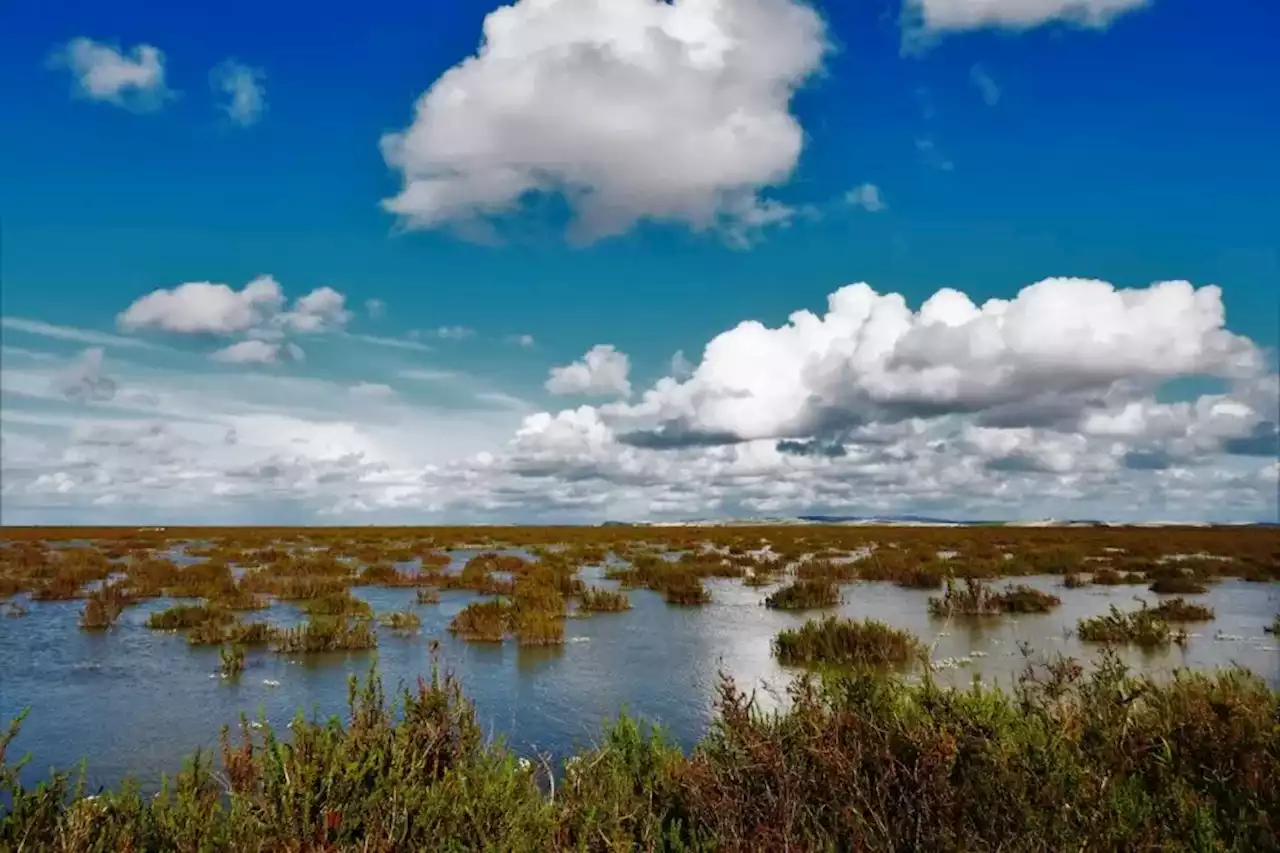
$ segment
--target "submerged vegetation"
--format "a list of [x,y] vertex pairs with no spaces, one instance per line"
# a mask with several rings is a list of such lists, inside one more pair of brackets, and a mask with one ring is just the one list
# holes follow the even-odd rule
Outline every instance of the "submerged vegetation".
[[875,620],[856,621],[829,616],[821,620],[810,620],[798,629],[787,629],[779,632],[774,641],[774,652],[781,663],[795,665],[877,666],[906,664],[923,653],[923,647],[917,638],[908,632],[896,629]]
[[749,851],[768,850],[1130,850],[1273,850],[1280,827],[1280,738],[1280,696],[1246,673],[1186,674],[1164,683],[1131,677],[1115,659],[1106,656],[1090,675],[1068,659],[1029,669],[1011,695],[983,687],[956,691],[861,670],[798,679],[788,712],[765,715],[730,681],[722,683],[713,728],[686,756],[657,731],[624,716],[606,729],[597,747],[568,758],[553,781],[547,765],[520,760],[499,743],[489,742],[456,679],[433,675],[389,704],[377,677],[352,685],[347,720],[296,717],[285,740],[267,724],[242,721],[239,732],[223,731],[219,770],[201,755],[155,798],[128,786],[88,796],[69,773],[57,773],[39,788],[25,788],[5,756],[19,723],[0,739],[0,781],[8,805],[0,808],[0,849],[79,851],[98,850],[495,850],[536,853],[553,850]]

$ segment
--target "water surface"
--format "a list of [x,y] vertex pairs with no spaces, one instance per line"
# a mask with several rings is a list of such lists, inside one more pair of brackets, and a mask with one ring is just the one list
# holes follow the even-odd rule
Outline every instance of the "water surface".
[[[721,671],[758,692],[763,706],[775,705],[792,673],[772,659],[770,644],[776,632],[814,615],[771,611],[760,604],[772,588],[749,589],[736,580],[711,580],[713,603],[701,608],[671,607],[650,590],[630,591],[633,610],[567,620],[563,648],[537,649],[464,643],[447,634],[446,625],[476,595],[465,591],[443,591],[439,605],[417,605],[413,588],[354,587],[377,611],[412,609],[422,617],[421,632],[406,636],[382,630],[376,659],[388,690],[430,674],[429,641],[439,639],[442,664],[458,675],[486,730],[522,752],[561,755],[597,740],[602,724],[623,708],[665,726],[687,748],[703,734],[713,715],[712,701]],[[31,712],[10,755],[32,754],[22,778],[30,783],[45,777],[50,766],[69,767],[86,758],[90,786],[113,785],[128,774],[152,787],[162,773],[175,771],[196,747],[216,747],[219,727],[260,709],[271,723],[282,728],[299,708],[325,716],[345,712],[348,675],[367,673],[372,653],[295,657],[251,649],[245,673],[230,683],[217,677],[218,649],[189,647],[183,636],[146,629],[148,615],[173,603],[157,598],[127,609],[114,629],[102,634],[83,633],[76,624],[83,602],[30,602],[27,618],[0,618],[0,717],[7,720],[29,705]],[[1016,579],[1063,597],[1063,606],[1046,615],[943,622],[927,616],[928,592],[875,582],[844,585],[839,615],[876,618],[915,633],[931,646],[940,681],[962,685],[976,677],[1008,686],[1025,665],[1020,643],[1043,655],[1060,652],[1088,659],[1097,651],[1069,636],[1079,618],[1160,599],[1141,586],[1062,588],[1060,578]],[[1231,580],[1214,584],[1207,594],[1188,598],[1215,608],[1216,621],[1187,627],[1193,634],[1186,648],[1123,654],[1140,671],[1165,675],[1179,667],[1208,668],[1240,664],[1280,688],[1280,639],[1263,633],[1280,606],[1280,584],[1260,585]],[[297,606],[279,603],[269,611],[244,616],[290,625],[302,619]],[[590,583],[613,588],[596,567],[581,571]],[[456,566],[473,552],[456,552]]]

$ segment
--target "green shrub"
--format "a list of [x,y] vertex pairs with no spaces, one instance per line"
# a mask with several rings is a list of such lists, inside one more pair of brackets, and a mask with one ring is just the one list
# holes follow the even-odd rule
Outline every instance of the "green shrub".
[[909,633],[873,620],[857,621],[829,616],[821,620],[810,620],[798,629],[787,629],[778,633],[773,644],[775,654],[781,663],[811,665],[820,664],[877,666],[906,663],[921,655],[923,648],[918,639]]

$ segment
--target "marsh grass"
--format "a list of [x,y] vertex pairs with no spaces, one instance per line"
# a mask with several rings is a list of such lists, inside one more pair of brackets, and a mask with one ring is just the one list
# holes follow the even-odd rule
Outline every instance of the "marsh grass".
[[1186,640],[1186,633],[1175,629],[1153,609],[1144,605],[1141,609],[1125,613],[1112,604],[1109,614],[1078,620],[1077,633],[1081,641],[1114,644],[1133,644],[1141,647],[1154,648],[1174,643],[1183,644]]
[[631,609],[631,604],[629,598],[625,593],[594,587],[585,587],[580,595],[578,610],[589,612],[621,612]]
[[440,592],[437,588],[423,587],[416,590],[415,597],[416,604],[439,604],[441,600]]
[[1194,622],[1211,621],[1216,617],[1213,608],[1189,602],[1180,597],[1162,601],[1152,609],[1157,616],[1169,622]]
[[516,611],[512,628],[521,646],[547,646],[564,644],[564,622],[561,618],[540,610]]
[[204,604],[177,604],[165,610],[153,613],[148,618],[147,627],[154,630],[184,630],[196,627],[207,622],[215,622],[223,625],[230,622],[235,618],[231,612],[214,605]]
[[1112,568],[1102,568],[1095,571],[1091,577],[1091,583],[1098,585],[1115,585],[1144,584],[1148,582],[1148,578],[1144,574],[1137,572],[1120,572]]
[[1019,614],[1048,612],[1062,603],[1060,598],[1025,585],[1015,585],[1001,591],[995,591],[982,581],[974,578],[966,578],[962,587],[948,577],[943,597],[930,597],[928,604],[930,615],[940,618],[954,616],[993,616],[1008,613]]
[[1280,614],[1277,614],[1270,625],[1265,627],[1265,632],[1277,635],[1280,635]]
[[125,608],[131,601],[122,584],[106,584],[90,593],[80,618],[80,627],[87,631],[99,631],[106,630],[113,626]]
[[415,632],[421,628],[421,619],[416,613],[407,610],[379,614],[378,619],[378,624],[393,631],[404,632]]
[[309,616],[372,616],[372,609],[367,602],[351,595],[345,588],[342,592],[326,594],[321,597],[305,601],[302,608]]
[[1160,594],[1201,594],[1207,591],[1206,585],[1192,576],[1178,574],[1159,577],[1154,580],[1150,587],[1151,591]]
[[0,849],[30,851],[291,851],[295,853],[489,850],[513,853],[636,851],[750,853],[758,851],[915,850],[1270,850],[1280,832],[1280,728],[1280,695],[1242,671],[1179,675],[1165,682],[1131,677],[1113,656],[1089,671],[1064,659],[1026,670],[1011,694],[985,687],[952,690],[861,669],[796,680],[787,712],[764,714],[728,679],[721,682],[712,728],[690,755],[684,755],[657,730],[623,716],[606,728],[596,746],[567,759],[554,785],[547,764],[522,762],[501,743],[488,741],[456,679],[434,673],[390,703],[377,676],[351,684],[345,720],[294,718],[287,738],[263,722],[222,730],[219,769],[201,754],[154,798],[132,785],[88,795],[82,780],[57,772],[39,788],[24,788],[4,753],[19,731],[20,718],[0,740],[0,783],[9,807],[0,810]]
[[908,632],[893,628],[875,620],[856,621],[829,616],[821,620],[810,620],[798,629],[784,629],[773,640],[774,653],[781,663],[795,665],[832,665],[877,666],[905,664],[920,656],[924,650],[918,639]]
[[242,672],[245,667],[246,653],[244,647],[236,645],[237,646],[225,647],[220,650],[220,675],[225,679],[235,678]]
[[993,599],[1000,612],[1016,614],[1046,613],[1063,603],[1059,597],[1025,585],[1015,585],[994,594]]
[[766,597],[765,604],[768,608],[784,610],[799,610],[832,607],[840,603],[840,591],[833,583],[820,580],[796,580]]
[[660,579],[655,588],[660,593],[668,604],[683,606],[699,606],[709,603],[712,599],[711,593],[704,585],[700,578],[690,573],[673,572]]
[[447,630],[464,640],[479,642],[502,642],[506,634],[511,607],[507,602],[498,600],[472,602],[465,607],[449,622]]
[[314,617],[299,627],[279,630],[272,639],[272,649],[278,653],[310,653],[340,651],[356,651],[374,649],[377,645],[377,634],[369,628],[367,620],[351,620],[340,617]]

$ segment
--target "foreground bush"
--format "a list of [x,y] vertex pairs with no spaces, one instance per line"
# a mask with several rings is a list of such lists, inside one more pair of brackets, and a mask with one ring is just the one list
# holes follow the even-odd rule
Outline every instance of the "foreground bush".
[[598,747],[569,759],[553,785],[543,765],[518,760],[499,743],[488,743],[455,679],[431,676],[389,708],[376,675],[361,687],[353,679],[347,721],[294,719],[288,741],[243,719],[237,738],[224,729],[219,773],[200,755],[154,799],[129,786],[90,797],[65,773],[34,789],[24,789],[4,755],[18,724],[0,742],[0,849],[31,851],[400,851],[640,851],[1011,850],[1275,850],[1280,826],[1280,696],[1241,670],[1209,675],[1181,674],[1168,684],[1132,678],[1114,658],[1106,655],[1091,675],[1065,659],[1026,674],[1012,695],[980,687],[958,691],[861,672],[797,680],[788,713],[764,715],[728,680],[722,684],[714,726],[690,756],[683,755],[659,734],[624,717],[607,730]]
[[809,620],[800,628],[780,631],[774,641],[774,651],[780,662],[787,664],[813,665],[819,664],[865,666],[878,666],[906,663],[920,655],[923,650],[919,640],[908,632],[896,629],[875,620],[856,621],[829,616],[821,620]]

